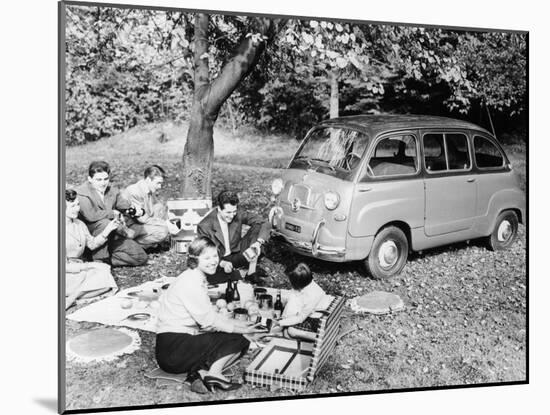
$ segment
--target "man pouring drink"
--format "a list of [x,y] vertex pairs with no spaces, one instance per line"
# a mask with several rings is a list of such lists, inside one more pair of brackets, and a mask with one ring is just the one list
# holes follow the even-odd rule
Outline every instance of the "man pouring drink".
[[[222,283],[231,280],[238,281],[242,277],[236,268],[249,268],[244,280],[255,284],[261,282],[261,271],[255,271],[256,264],[263,245],[269,240],[270,232],[270,224],[258,215],[242,210],[239,206],[239,200],[237,194],[231,191],[224,190],[217,196],[217,207],[210,212],[197,226],[197,234],[208,238],[214,242],[221,260],[217,269],[213,275],[208,276],[208,282],[212,284]],[[243,237],[242,235],[243,225],[251,226]]]

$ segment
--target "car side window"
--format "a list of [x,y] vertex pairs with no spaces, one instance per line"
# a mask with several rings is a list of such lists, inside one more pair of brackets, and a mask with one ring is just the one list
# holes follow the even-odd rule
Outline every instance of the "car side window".
[[474,144],[475,158],[477,166],[481,169],[488,168],[496,168],[504,166],[505,160],[503,155],[499,148],[493,143],[485,137],[478,136],[474,136]]
[[451,134],[445,134],[449,170],[468,170],[471,165],[470,157],[468,149],[468,141],[466,136],[462,134]]
[[468,144],[468,139],[466,135],[461,133],[428,133],[423,136],[424,158],[427,171],[431,173],[436,172],[447,172],[459,170],[468,170],[471,166],[471,162]]
[[434,172],[447,170],[447,166],[445,154],[444,139],[444,134],[438,134],[430,133],[423,136],[424,158],[426,169],[430,172]]
[[362,180],[371,177],[371,178],[415,174],[418,169],[418,160],[416,138],[412,135],[399,135],[384,138],[377,143],[373,153],[367,164]]

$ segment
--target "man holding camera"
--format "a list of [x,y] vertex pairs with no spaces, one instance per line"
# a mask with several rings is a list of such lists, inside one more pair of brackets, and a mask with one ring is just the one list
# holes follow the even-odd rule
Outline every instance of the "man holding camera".
[[167,240],[169,234],[175,235],[179,232],[179,228],[168,220],[168,214],[166,205],[157,200],[155,193],[161,188],[164,182],[165,172],[159,165],[153,165],[146,168],[144,172],[144,178],[136,183],[129,186],[123,191],[123,197],[138,209],[142,209],[144,213],[143,215],[130,218],[129,224],[129,228],[137,233],[134,240],[145,248],[154,247]]
[[89,165],[87,181],[76,188],[80,207],[79,217],[87,226],[92,236],[99,235],[113,219],[117,219],[119,225],[115,232],[111,233],[107,243],[93,250],[92,257],[94,261],[110,262],[112,266],[138,266],[147,263],[147,255],[142,246],[132,239],[136,236],[136,232],[125,225],[123,215],[138,217],[145,213],[143,209],[132,205],[128,200],[124,199],[116,188],[110,185],[110,165],[104,161],[94,161]]
[[[223,191],[218,195],[217,202],[218,206],[202,219],[197,228],[197,235],[207,237],[215,243],[220,260],[216,273],[207,277],[209,283],[216,284],[228,281],[242,279],[236,268],[248,267],[248,274],[244,279],[252,283],[260,283],[265,273],[255,269],[262,245],[269,239],[270,231],[270,224],[259,216],[242,210],[238,208],[239,199],[236,193],[229,191]],[[242,224],[250,226],[246,234],[242,236]]]

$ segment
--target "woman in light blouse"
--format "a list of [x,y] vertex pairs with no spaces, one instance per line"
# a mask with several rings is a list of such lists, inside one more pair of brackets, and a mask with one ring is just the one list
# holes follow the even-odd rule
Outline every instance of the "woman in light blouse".
[[77,218],[80,211],[80,207],[76,191],[67,189],[65,193],[66,201],[66,290],[66,310],[79,298],[91,298],[105,293],[109,291],[116,291],[117,286],[111,274],[109,264],[97,262],[83,262],[81,257],[86,247],[92,250],[106,243],[109,233],[116,229],[119,224],[115,221],[111,221],[103,231],[93,238],[85,224]]
[[201,236],[194,240],[188,248],[187,268],[170,286],[160,299],[156,344],[156,358],[160,368],[168,373],[188,373],[194,392],[202,393],[216,389],[234,390],[240,387],[240,383],[233,383],[222,374],[223,369],[231,365],[245,354],[249,346],[249,342],[242,334],[255,333],[260,331],[253,325],[228,318],[216,312],[208,296],[206,275],[211,275],[216,271],[219,259],[215,244],[208,238]]

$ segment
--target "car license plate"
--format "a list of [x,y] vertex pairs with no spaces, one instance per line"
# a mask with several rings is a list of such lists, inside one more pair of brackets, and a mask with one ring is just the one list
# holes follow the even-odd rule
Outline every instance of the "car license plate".
[[301,227],[287,222],[286,224],[285,222],[285,228],[294,232],[299,233],[301,232]]

